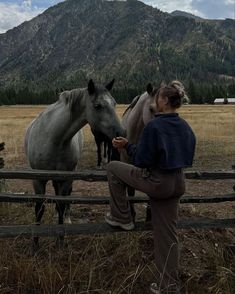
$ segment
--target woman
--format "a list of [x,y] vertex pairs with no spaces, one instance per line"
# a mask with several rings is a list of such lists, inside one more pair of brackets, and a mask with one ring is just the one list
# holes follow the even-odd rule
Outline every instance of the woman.
[[145,127],[139,142],[137,146],[128,143],[127,139],[119,137],[113,139],[113,147],[120,149],[125,148],[128,154],[132,159],[133,165],[115,161],[109,163],[106,167],[111,198],[110,199],[110,213],[106,215],[105,219],[108,224],[112,226],[118,226],[125,230],[131,230],[135,227],[131,214],[129,203],[126,196],[126,186],[128,185],[147,194],[150,198],[152,218],[154,241],[155,260],[157,272],[157,283],[151,284],[150,289],[152,293],[179,293],[178,268],[178,244],[177,231],[178,209],[180,197],[185,193],[185,180],[183,172],[183,168],[192,166],[196,142],[194,133],[186,121],[179,117],[177,110],[182,104],[182,100],[185,94],[183,85],[176,80],[169,85],[161,87],[156,94],[156,101],[158,113]]

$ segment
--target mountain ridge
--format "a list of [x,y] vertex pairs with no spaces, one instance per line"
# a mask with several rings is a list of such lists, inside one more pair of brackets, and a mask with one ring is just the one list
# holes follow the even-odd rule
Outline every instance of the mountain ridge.
[[235,57],[235,22],[231,20],[220,21],[198,22],[194,19],[180,16],[172,16],[137,0],[120,1],[84,0],[68,0],[49,8],[43,13],[0,36],[0,86],[5,87],[12,85],[19,87],[26,85],[36,89],[43,87],[59,87],[63,85],[78,84],[82,84],[91,77],[98,80],[109,80],[111,76],[116,78],[118,87],[136,87],[149,81],[158,81],[178,78],[184,81],[192,79],[199,81],[206,79],[218,79],[220,75],[235,76],[235,66],[231,64]]
[[184,11],[178,10],[176,10],[170,13],[172,16],[181,16],[195,19],[196,20],[200,20],[198,21],[203,20],[205,19],[203,18],[198,16],[191,13],[189,13]]

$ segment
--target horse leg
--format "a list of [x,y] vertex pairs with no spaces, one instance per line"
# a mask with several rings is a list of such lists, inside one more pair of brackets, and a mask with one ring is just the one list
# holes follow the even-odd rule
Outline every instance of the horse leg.
[[[127,189],[127,193],[129,197],[134,197],[135,195],[135,189],[132,187],[128,186]],[[135,221],[136,213],[134,206],[134,204],[130,203],[130,207],[131,213],[133,220],[134,221]]]
[[[64,211],[65,218],[64,223],[66,224],[70,224],[72,223],[70,213],[70,204],[65,204],[65,213]],[[68,193],[67,191],[66,195],[69,195],[67,196],[71,195],[72,191],[72,182],[70,187],[68,187]]]
[[112,143],[110,142],[108,142],[107,151],[107,162],[110,162],[111,161],[112,147]]
[[149,203],[147,203],[146,214],[146,222],[150,222],[152,218],[151,213],[151,208]]
[[[151,220],[151,208],[149,203],[147,203],[146,212],[146,222],[150,222]],[[135,195],[135,189],[129,186],[128,186],[127,190],[129,198],[130,197],[134,197]],[[131,214],[133,218],[133,220],[135,220],[136,212],[134,208],[134,204],[130,203],[130,206]]]
[[101,165],[102,160],[101,149],[101,143],[100,142],[96,142],[97,146],[97,157],[98,161],[97,162],[97,166],[100,167]]
[[[56,203],[56,208],[58,215],[58,224],[63,224],[63,219],[65,208],[65,204],[61,203]],[[62,182],[53,180],[54,181],[52,181],[55,192],[55,195],[60,196],[62,196],[62,191],[61,186],[62,188]]]
[[[151,220],[151,208],[149,203],[148,202],[146,209],[146,222],[150,222]],[[128,186],[127,190],[129,198],[130,197],[134,197],[135,195],[135,189],[129,186]],[[135,220],[136,212],[134,206],[134,204],[130,203],[130,206],[131,214],[133,218],[133,220]]]
[[[43,201],[37,201],[35,207],[35,221],[37,225],[40,225],[41,220],[45,210],[45,205]],[[34,180],[33,183],[35,194],[39,195],[43,195],[45,194],[46,186],[47,181],[42,181]],[[33,240],[33,245],[35,251],[39,246],[39,238],[37,235]]]
[[[126,152],[127,151],[121,151],[119,157],[121,162],[124,162],[129,163],[129,158]],[[127,186],[127,193],[128,197],[134,197],[135,195],[135,189],[133,187]],[[135,222],[135,218],[136,214],[134,207],[134,204],[130,203],[130,208],[132,217],[134,222]]]
[[103,157],[106,158],[107,156],[107,142],[105,139],[103,143],[104,148],[103,153]]
[[[63,224],[63,217],[65,209],[65,204],[56,202],[56,208],[58,215],[58,224]],[[61,185],[59,181],[52,181],[56,196],[57,195],[62,195],[61,192]],[[59,235],[56,240],[56,246],[60,248],[63,247],[64,243],[64,235],[62,234],[63,235]]]
[[[68,181],[64,182],[60,181],[53,181],[53,185],[55,190],[55,194],[57,195],[64,196],[70,195],[72,191],[72,181]],[[64,215],[66,211],[66,215],[67,214],[65,223],[71,223],[70,216],[70,204],[56,203],[56,209],[58,213],[58,224],[63,224],[64,222]],[[57,238],[57,246],[60,247],[64,247],[64,233]]]

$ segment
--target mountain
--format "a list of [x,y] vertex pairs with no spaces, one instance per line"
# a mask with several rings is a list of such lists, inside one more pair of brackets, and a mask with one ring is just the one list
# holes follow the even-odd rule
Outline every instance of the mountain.
[[170,15],[175,16],[181,16],[195,19],[196,20],[202,20],[204,19],[200,17],[190,13],[184,11],[176,10],[170,13],[172,14]]
[[21,88],[27,86],[32,89],[78,86],[84,86],[89,77],[103,82],[115,77],[117,82],[115,87],[124,88],[134,88],[145,84],[150,81],[156,83],[162,80],[168,80],[177,78],[187,82],[192,79],[199,82],[212,81],[225,76],[231,78],[235,77],[235,20],[222,20],[199,22],[192,18],[170,15],[136,0],[120,1],[86,0],[67,0],[50,8],[40,15],[3,34],[0,34],[0,88],[12,86]]

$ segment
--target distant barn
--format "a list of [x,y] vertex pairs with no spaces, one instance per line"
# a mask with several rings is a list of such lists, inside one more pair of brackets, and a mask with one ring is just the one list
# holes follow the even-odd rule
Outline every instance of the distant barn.
[[235,105],[235,98],[217,98],[214,100],[214,104],[218,105],[219,104],[231,104]]

